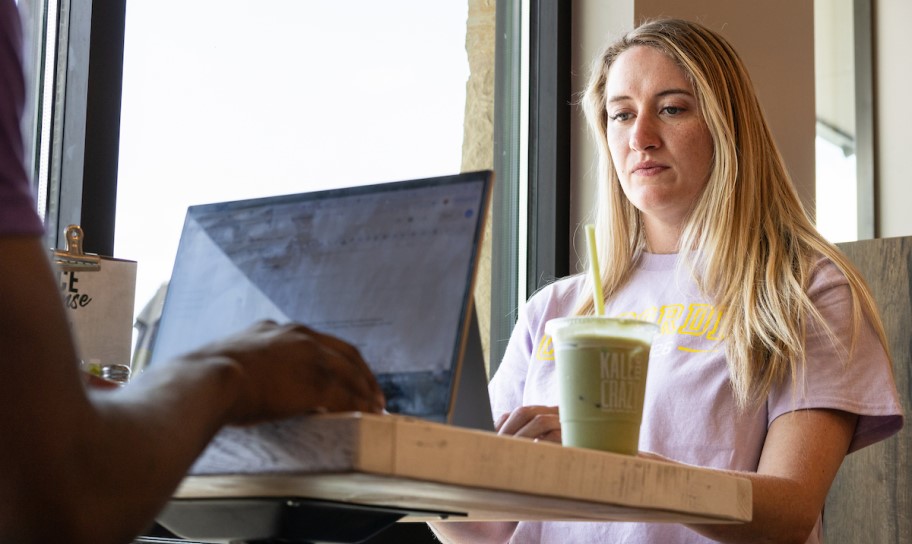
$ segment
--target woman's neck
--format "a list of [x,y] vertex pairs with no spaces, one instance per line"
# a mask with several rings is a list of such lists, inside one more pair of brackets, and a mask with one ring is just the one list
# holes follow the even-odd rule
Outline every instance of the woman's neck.
[[656,254],[671,254],[679,252],[680,235],[681,231],[679,227],[658,226],[654,225],[651,228],[648,224],[644,226],[646,238],[646,248],[648,252]]

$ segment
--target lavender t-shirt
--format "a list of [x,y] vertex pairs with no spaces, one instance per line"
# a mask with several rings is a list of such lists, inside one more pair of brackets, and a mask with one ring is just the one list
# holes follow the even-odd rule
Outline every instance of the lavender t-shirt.
[[[651,349],[640,448],[692,465],[743,471],[756,471],[768,427],[775,418],[793,409],[828,408],[850,412],[860,416],[850,448],[851,452],[891,436],[903,426],[903,417],[889,361],[871,326],[865,322],[852,357],[846,362],[845,350],[834,346],[829,335],[818,329],[808,331],[806,378],[798,376],[799,389],[794,390],[791,381],[773,389],[762,409],[739,412],[731,392],[723,339],[718,336],[719,309],[699,293],[688,272],[677,270],[677,256],[645,254],[627,286],[606,303],[606,315],[639,318],[659,324],[661,329]],[[543,331],[547,320],[572,314],[584,294],[583,276],[572,276],[543,288],[529,300],[515,327],[502,362],[489,387],[495,416],[523,405],[558,405],[551,340]],[[703,543],[711,541],[677,524],[558,522],[522,523],[518,527],[512,542],[586,543],[590,542],[631,543]],[[817,263],[808,292],[837,339],[851,339],[850,296],[845,277],[826,259]],[[820,519],[808,543],[820,542]]]
[[37,214],[23,161],[23,143],[20,128],[20,118],[24,102],[24,79],[21,64],[21,25],[16,5],[12,0],[0,0],[0,146],[0,235],[37,235],[43,233],[43,227]]

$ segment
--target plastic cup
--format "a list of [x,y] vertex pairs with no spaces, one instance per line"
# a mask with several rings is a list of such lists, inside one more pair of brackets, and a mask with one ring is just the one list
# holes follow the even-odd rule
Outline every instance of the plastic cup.
[[552,336],[559,387],[559,406],[563,446],[588,448],[630,455],[637,454],[650,350],[653,339],[660,328],[653,323],[631,319],[583,316],[552,319],[546,324],[545,333]]

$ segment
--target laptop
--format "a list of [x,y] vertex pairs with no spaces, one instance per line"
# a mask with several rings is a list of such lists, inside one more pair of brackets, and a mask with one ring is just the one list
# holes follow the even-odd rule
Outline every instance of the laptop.
[[479,172],[194,206],[188,209],[149,364],[153,365],[244,329],[259,320],[294,321],[343,339],[357,347],[375,375],[387,398],[387,411],[465,427],[493,430],[493,425],[473,298],[473,290],[487,206],[491,194],[492,172]]

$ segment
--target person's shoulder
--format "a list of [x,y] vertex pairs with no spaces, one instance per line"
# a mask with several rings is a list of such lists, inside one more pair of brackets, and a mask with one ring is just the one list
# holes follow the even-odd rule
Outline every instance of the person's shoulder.
[[525,304],[520,310],[519,320],[535,339],[543,333],[544,324],[551,319],[573,315],[581,300],[579,296],[580,290],[586,285],[584,281],[585,275],[579,274],[555,280],[540,287],[528,298]]
[[544,297],[565,296],[569,294],[575,295],[582,287],[586,277],[585,274],[579,273],[561,278],[555,279],[547,283],[540,287],[531,295],[530,300]]
[[557,279],[542,286],[529,297],[527,304],[531,309],[537,309],[556,306],[561,309],[571,307],[576,304],[579,299],[579,294],[585,283],[585,274],[575,274],[563,278]]
[[848,284],[848,280],[845,274],[835,262],[827,256],[817,253],[811,258],[808,277],[808,292],[810,293],[822,291]]

